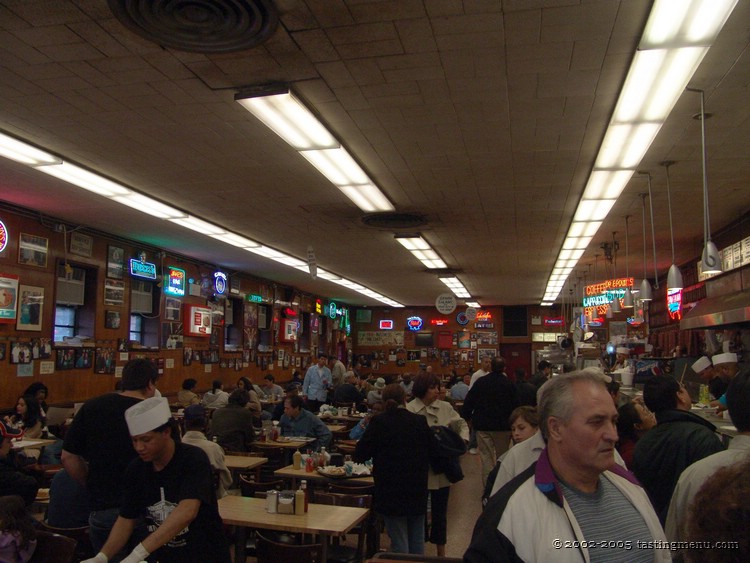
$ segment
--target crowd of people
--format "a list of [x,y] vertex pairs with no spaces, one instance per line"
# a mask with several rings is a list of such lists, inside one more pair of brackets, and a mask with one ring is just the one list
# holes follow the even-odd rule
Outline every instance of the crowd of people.
[[[373,508],[382,518],[394,552],[424,555],[427,541],[444,557],[448,540],[448,501],[452,484],[462,479],[461,457],[476,444],[482,469],[483,509],[463,559],[468,563],[499,561],[745,561],[750,549],[747,514],[750,441],[750,371],[739,368],[736,355],[723,353],[711,359],[702,358],[692,366],[709,387],[719,409],[726,408],[737,433],[727,449],[711,423],[691,412],[692,400],[683,384],[669,375],[657,375],[646,381],[641,399],[625,400],[612,380],[599,370],[590,369],[553,376],[551,366],[543,360],[531,379],[519,372],[508,378],[503,358],[484,358],[478,371],[454,376],[446,388],[441,378],[426,369],[387,382],[385,377],[360,377],[338,360],[323,356],[282,388],[269,373],[258,386],[243,376],[227,391],[219,379],[200,397],[195,379],[186,379],[172,408],[156,389],[158,371],[149,359],[130,360],[124,368],[119,391],[91,399],[80,408],[65,435],[60,458],[63,468],[52,481],[48,523],[62,527],[87,526],[96,555],[86,563],[159,561],[230,562],[217,502],[232,488],[232,476],[224,460],[225,452],[250,452],[265,421],[276,421],[282,435],[310,437],[312,449],[332,446],[332,434],[317,413],[323,404],[346,405],[366,413],[348,434],[355,442],[354,461],[373,460]],[[36,534],[26,517],[38,490],[38,481],[10,462],[13,438],[41,436],[45,429],[47,389],[38,385],[30,387],[17,401],[16,412],[0,422],[0,560],[12,550],[19,561],[27,561],[35,549]],[[184,423],[181,430],[173,415],[178,406]],[[729,541],[712,550],[705,547],[716,541]]]

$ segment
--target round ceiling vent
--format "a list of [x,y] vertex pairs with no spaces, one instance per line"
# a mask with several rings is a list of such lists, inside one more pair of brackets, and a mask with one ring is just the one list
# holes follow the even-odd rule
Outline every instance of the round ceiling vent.
[[204,53],[224,53],[247,49],[263,43],[274,33],[278,24],[278,13],[271,0],[108,0],[109,7],[117,19],[133,32],[148,40],[163,46],[191,52]]
[[365,215],[361,219],[364,225],[375,228],[387,230],[396,230],[413,229],[421,227],[427,224],[427,220],[425,216],[419,214],[413,213],[383,212],[384,213],[373,213]]

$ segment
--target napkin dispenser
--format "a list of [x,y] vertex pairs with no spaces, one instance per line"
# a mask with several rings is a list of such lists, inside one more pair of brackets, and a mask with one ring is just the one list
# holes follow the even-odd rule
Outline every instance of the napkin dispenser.
[[282,490],[278,495],[277,513],[282,514],[295,514],[295,507],[294,503],[295,499],[295,492],[290,490]]
[[333,466],[340,467],[344,466],[344,458],[342,454],[340,453],[331,453],[330,463],[329,464]]

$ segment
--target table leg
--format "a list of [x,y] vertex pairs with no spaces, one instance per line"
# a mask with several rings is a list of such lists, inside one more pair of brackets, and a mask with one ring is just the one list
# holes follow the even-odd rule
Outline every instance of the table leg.
[[322,547],[321,548],[321,563],[327,563],[327,551],[329,536],[325,533],[321,533],[320,538]]
[[234,561],[237,562],[244,563],[246,560],[246,555],[247,529],[245,526],[236,526],[235,542],[235,554]]

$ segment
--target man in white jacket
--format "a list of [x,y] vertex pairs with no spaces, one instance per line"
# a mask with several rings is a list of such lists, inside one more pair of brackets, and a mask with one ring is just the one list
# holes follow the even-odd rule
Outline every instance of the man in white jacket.
[[615,444],[618,438],[616,428],[617,412],[605,385],[606,379],[603,374],[585,370],[562,375],[547,383],[540,394],[541,431],[547,445],[536,463],[516,477],[491,498],[475,528],[471,544],[464,556],[465,563],[500,561],[548,562],[569,562],[590,561],[596,550],[605,550],[611,560],[635,562],[646,561],[670,561],[671,557],[662,528],[645,492],[632,475],[615,463]]

